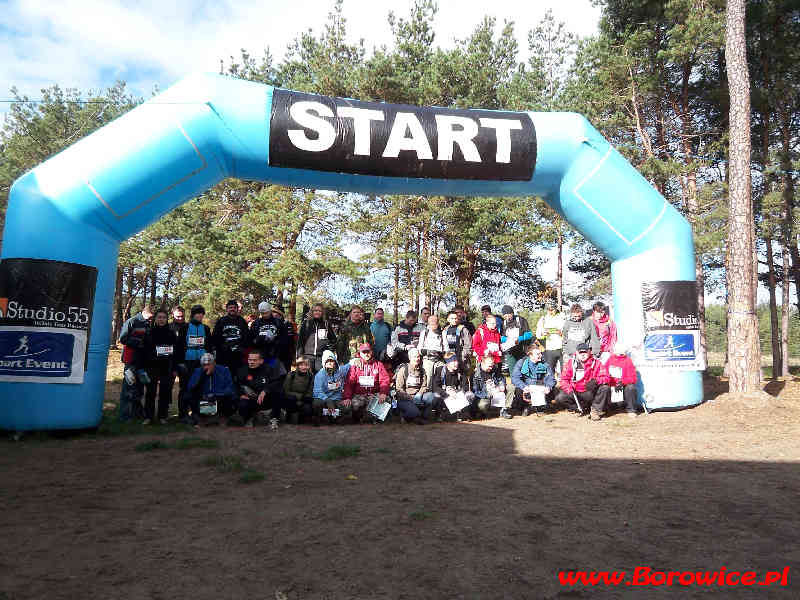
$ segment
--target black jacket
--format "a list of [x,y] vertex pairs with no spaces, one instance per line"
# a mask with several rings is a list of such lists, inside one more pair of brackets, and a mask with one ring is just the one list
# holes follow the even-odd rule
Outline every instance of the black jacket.
[[241,367],[236,374],[236,383],[239,395],[249,395],[247,391],[252,391],[257,395],[262,391],[266,390],[267,395],[274,397],[280,396],[282,388],[282,379],[281,368],[276,364],[271,366],[264,362],[258,369],[251,369],[247,366]]
[[243,352],[249,341],[249,332],[247,324],[245,320],[242,316],[238,315],[231,316],[227,314],[217,320],[212,334],[213,344],[218,353]]
[[[312,317],[303,321],[299,330],[296,354],[299,357],[305,354],[321,357],[323,352],[328,349],[335,352],[336,336],[332,329],[331,325],[327,320],[321,319],[315,319]],[[318,339],[318,331],[325,329],[325,339]]]
[[120,341],[124,346],[121,356],[122,363],[134,365],[140,368],[144,365],[145,360],[144,347],[144,342],[151,325],[149,320],[145,320],[141,312],[126,321],[123,325],[120,332]]
[[285,354],[288,347],[288,335],[283,322],[272,317],[265,319],[260,317],[251,324],[250,331],[250,341],[251,345],[259,350],[265,359],[274,358],[282,358]]
[[178,338],[169,325],[159,326],[153,325],[145,338],[144,349],[146,367],[160,368],[174,370],[176,363],[176,354]]

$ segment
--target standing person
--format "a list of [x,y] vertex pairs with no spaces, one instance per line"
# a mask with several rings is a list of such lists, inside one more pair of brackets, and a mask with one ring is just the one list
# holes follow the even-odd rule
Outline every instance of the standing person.
[[301,358],[296,361],[294,370],[288,373],[283,385],[284,403],[287,414],[287,421],[297,424],[310,418],[312,414],[313,400],[314,374],[311,372],[309,360]]
[[288,343],[288,338],[282,321],[273,314],[270,302],[264,301],[259,304],[258,309],[260,316],[251,324],[250,331],[251,346],[257,349],[268,363],[274,360],[280,360],[284,353]]
[[[449,353],[444,357],[444,364],[438,367],[433,376],[434,409],[439,416],[443,415],[445,410],[459,421],[466,420],[470,418],[470,406],[474,400],[474,396],[470,389],[470,383],[469,378],[462,367],[458,358],[455,354]],[[445,399],[449,394],[464,393],[469,405],[453,414],[446,407]]]
[[609,386],[618,392],[622,393],[624,402],[625,410],[628,415],[634,417],[638,415],[637,402],[637,391],[636,387],[637,377],[635,367],[630,357],[627,353],[627,347],[620,341],[617,342],[605,366],[609,374]]
[[482,306],[481,310],[482,316],[482,322],[486,323],[490,316],[496,320],[496,328],[498,332],[502,332],[503,320],[500,316],[492,314],[491,306],[487,304]]
[[[342,398],[344,383],[350,368],[349,362],[339,367],[334,351],[325,350],[322,357],[323,368],[316,375],[314,381],[314,395],[313,406],[314,414],[313,421],[315,425],[319,425],[323,409],[346,411],[342,403]],[[336,416],[329,415],[329,422],[335,422]]]
[[353,423],[359,423],[364,418],[366,409],[371,400],[376,397],[381,403],[390,402],[389,393],[391,382],[389,375],[382,363],[375,359],[371,346],[367,343],[361,343],[358,348],[358,358],[353,360],[345,381],[342,397],[342,405],[346,408],[351,408]]
[[445,344],[445,351],[454,353],[459,358],[466,373],[470,375],[472,371],[472,337],[468,330],[461,322],[455,310],[451,310],[447,315],[447,325],[443,331],[443,336]]
[[[488,417],[492,404],[492,397],[500,394],[506,400],[506,379],[497,366],[492,356],[486,356],[479,362],[479,366],[474,375],[471,387],[474,397],[472,408],[474,413],[483,418]],[[505,401],[500,409],[500,417],[507,419],[514,418],[506,408]]]
[[363,344],[367,344],[372,347],[374,340],[368,323],[366,323],[363,309],[357,305],[352,307],[351,311],[347,320],[343,323],[338,336],[336,344],[338,358],[340,363],[349,362],[351,358],[359,356],[358,347]]
[[283,403],[282,396],[282,380],[286,374],[281,363],[276,361],[271,365],[266,365],[260,352],[253,350],[247,355],[247,365],[239,368],[236,375],[236,381],[238,389],[238,412],[240,419],[233,419],[234,424],[238,421],[247,426],[253,426],[260,412],[270,410],[270,423],[272,430],[277,428]]
[[420,310],[419,321],[421,324],[426,325],[431,314],[431,309],[426,306]]
[[320,302],[313,305],[309,315],[302,323],[299,330],[296,354],[298,358],[303,357],[310,361],[314,374],[323,368],[323,355],[326,350],[334,350],[336,343],[336,336],[330,324],[325,317],[324,307]]
[[236,300],[230,299],[226,305],[226,314],[217,320],[212,335],[213,342],[216,352],[216,362],[229,368],[232,373],[236,373],[243,364],[249,332],[247,324],[243,317],[239,314],[238,304]]
[[200,360],[200,366],[194,370],[189,380],[187,391],[190,405],[192,424],[199,424],[200,406],[201,401],[217,404],[217,416],[222,418],[219,422],[231,415],[233,411],[235,393],[232,376],[228,368],[222,365],[217,365],[213,354],[205,353]]
[[179,333],[180,329],[185,323],[185,311],[182,306],[178,305],[173,308],[172,313],[173,320],[170,324],[170,327],[177,337]]
[[562,333],[563,347],[562,368],[565,359],[574,355],[579,344],[587,344],[592,348],[593,354],[598,355],[600,345],[596,330],[592,323],[590,318],[584,316],[584,312],[580,304],[575,303],[571,306],[570,313],[570,318],[565,320]]
[[591,320],[597,336],[599,340],[598,352],[592,352],[604,362],[607,361],[615,346],[617,341],[617,328],[615,323],[607,313],[607,306],[602,302],[599,301],[594,303],[592,311]]
[[412,347],[416,347],[421,333],[427,327],[423,324],[417,324],[417,315],[415,311],[409,310],[406,314],[405,318],[394,330],[388,349],[388,353],[392,360],[392,364],[393,370],[409,361],[408,352]]
[[575,402],[573,392],[581,404],[576,409],[583,410],[590,405],[590,419],[594,421],[600,420],[608,408],[610,397],[609,379],[607,370],[600,360],[594,357],[586,343],[580,343],[577,348],[576,353],[565,361],[559,384],[560,391],[556,397],[555,404],[570,407],[574,406]]
[[424,423],[422,418],[429,418],[434,399],[433,392],[425,392],[429,388],[427,375],[422,367],[422,360],[418,349],[412,347],[408,352],[409,361],[398,368],[395,374],[395,384],[397,407],[403,419],[420,424]]
[[[528,416],[531,411],[538,411],[532,404],[532,396],[533,392],[530,386],[543,386],[545,390],[545,405],[542,409],[546,408],[548,403],[552,398],[556,383],[554,374],[550,366],[543,358],[543,352],[538,346],[532,345],[527,348],[527,356],[516,363],[511,379],[516,389],[514,403],[523,407],[522,416]],[[506,410],[512,407],[507,403]]]
[[474,336],[476,329],[475,325],[470,321],[468,320],[468,316],[463,306],[461,305],[456,305],[453,310],[456,312],[459,318],[459,322],[466,327],[469,332],[470,336]]
[[[159,309],[155,315],[154,322],[145,338],[144,350],[145,354],[145,364],[150,382],[147,386],[145,400],[145,420],[143,424],[148,425],[157,418],[161,424],[166,424],[172,397],[172,390],[176,373],[175,351],[178,338],[168,323],[168,314],[166,309]],[[155,410],[155,399],[158,392],[158,406],[157,417]]]
[[119,404],[119,420],[123,422],[144,417],[145,413],[141,401],[144,391],[144,384],[146,380],[144,345],[146,336],[150,328],[153,315],[153,308],[146,304],[141,311],[126,321],[122,326],[120,333],[120,341],[123,345],[121,359],[124,365],[123,372],[123,379]]
[[390,325],[384,321],[384,310],[381,308],[376,308],[373,321],[370,325],[370,330],[374,340],[374,351],[377,359],[383,361],[387,354],[387,349],[391,339],[392,334],[392,330]]
[[441,331],[439,328],[439,319],[437,315],[431,315],[428,319],[426,329],[421,332],[418,342],[417,347],[422,357],[423,368],[427,376],[428,383],[428,387],[426,391],[432,391],[433,378],[434,370],[443,364],[443,358],[446,351],[445,342]]
[[513,371],[517,361],[525,357],[528,346],[533,338],[533,334],[526,319],[518,315],[514,315],[514,309],[509,305],[504,305],[501,311],[503,322],[501,340],[501,344],[505,345],[506,349],[503,353],[503,372],[510,375]]
[[189,379],[196,369],[200,367],[200,360],[204,354],[209,353],[213,350],[212,333],[209,327],[203,323],[206,309],[201,305],[193,305],[190,311],[190,320],[179,329],[176,352],[176,370],[179,376],[180,383],[179,398],[179,417],[182,422],[190,423],[189,415],[190,405],[187,391]]
[[501,336],[497,329],[497,320],[490,318],[479,326],[476,332],[473,336],[472,343],[473,351],[478,361],[482,360],[485,356],[491,356],[496,365],[500,365],[502,361],[502,355],[500,347],[501,343]]
[[544,359],[555,373],[558,362],[562,360],[562,334],[565,322],[565,317],[557,310],[556,301],[548,298],[546,312],[538,321],[536,327],[536,339],[544,341],[545,350],[544,355]]
[[284,341],[279,345],[277,357],[280,360],[287,372],[291,369],[294,358],[294,349],[297,344],[297,332],[294,323],[286,320],[284,311],[280,305],[272,305],[272,315],[275,320],[279,322],[281,330],[284,332]]

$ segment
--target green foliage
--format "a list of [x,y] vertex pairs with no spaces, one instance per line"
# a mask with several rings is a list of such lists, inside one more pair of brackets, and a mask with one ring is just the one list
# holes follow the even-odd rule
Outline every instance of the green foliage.
[[145,452],[149,451],[158,450],[168,449],[171,447],[168,443],[158,440],[153,440],[155,441],[144,442],[136,445],[133,449],[137,452]]
[[361,450],[359,446],[345,445],[333,445],[317,456],[320,459],[326,461],[331,461],[354,457],[358,456]]

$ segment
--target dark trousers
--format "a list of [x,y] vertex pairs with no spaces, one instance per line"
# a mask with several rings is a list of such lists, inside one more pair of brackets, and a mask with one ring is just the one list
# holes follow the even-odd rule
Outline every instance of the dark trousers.
[[549,365],[554,373],[556,372],[556,365],[558,361],[562,359],[562,350],[561,349],[557,350],[548,350],[543,353],[543,358],[545,362]]
[[313,398],[309,396],[299,399],[293,396],[285,396],[283,404],[288,416],[297,413],[299,421],[311,417],[313,412]]
[[[225,417],[230,416],[234,411],[234,405],[235,399],[231,396],[215,396],[214,398],[217,402],[217,415]],[[200,416],[199,407],[200,401],[204,398],[199,384],[194,390],[187,392],[189,404],[193,417],[196,419]]]
[[178,400],[179,410],[179,417],[183,418],[187,416],[190,408],[190,402],[187,393],[187,388],[190,377],[194,370],[200,366],[200,360],[189,360],[184,361],[185,369],[178,369],[179,385],[179,396]]
[[638,395],[637,390],[635,384],[628,384],[623,386],[623,391],[624,405],[626,412],[637,412],[637,399]]
[[158,408],[157,419],[166,419],[171,402],[172,390],[174,379],[169,364],[148,367],[147,371],[150,378],[151,382],[146,388],[145,403],[145,414],[146,418],[151,420],[155,418],[155,398],[158,393]]
[[[608,385],[599,385],[593,392],[591,388],[583,392],[575,392],[583,411],[586,412],[589,408],[593,408],[601,414],[605,413],[609,406],[610,401],[611,389]],[[573,409],[577,409],[573,396],[560,390],[556,397],[555,404],[563,406]]]
[[258,412],[262,411],[271,410],[270,418],[279,419],[282,405],[282,397],[273,395],[266,394],[263,403],[259,405],[256,397],[244,399],[240,397],[238,403],[238,410],[239,414],[245,422],[254,417]]

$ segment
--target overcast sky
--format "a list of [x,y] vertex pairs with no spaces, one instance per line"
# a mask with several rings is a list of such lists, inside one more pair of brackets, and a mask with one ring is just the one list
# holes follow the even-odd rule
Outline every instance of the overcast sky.
[[[39,89],[54,84],[84,90],[105,88],[119,79],[127,81],[132,91],[147,97],[157,84],[162,90],[191,71],[219,72],[220,59],[238,55],[242,47],[258,57],[267,46],[280,59],[289,43],[301,32],[310,29],[321,32],[333,0],[308,0],[245,2],[230,0],[101,0],[13,0],[0,2],[0,98],[7,98],[11,85],[32,98],[40,97]],[[600,11],[587,0],[511,0],[490,3],[474,0],[441,0],[435,24],[438,45],[449,46],[454,38],[465,38],[486,14],[496,17],[500,27],[504,20],[514,21],[521,49],[527,48],[527,32],[539,22],[548,8],[575,33],[584,37],[596,32]],[[363,38],[367,50],[391,42],[387,16],[391,9],[400,17],[407,15],[413,0],[344,0],[344,10],[352,42]]]

